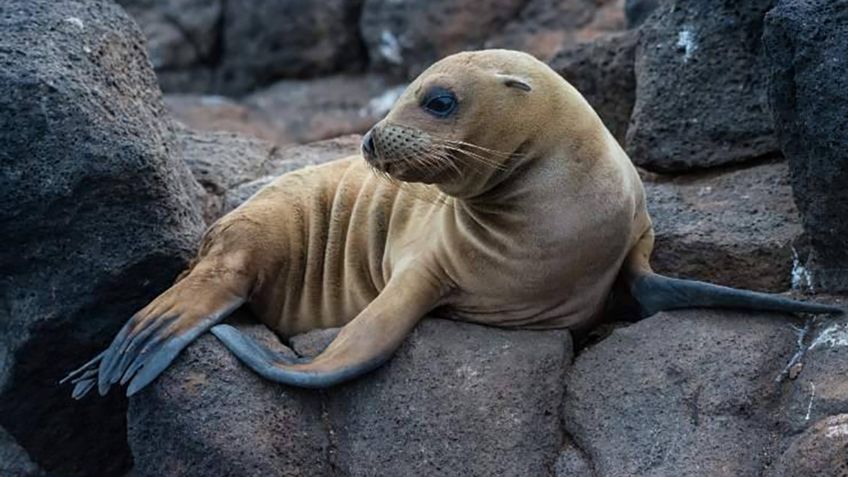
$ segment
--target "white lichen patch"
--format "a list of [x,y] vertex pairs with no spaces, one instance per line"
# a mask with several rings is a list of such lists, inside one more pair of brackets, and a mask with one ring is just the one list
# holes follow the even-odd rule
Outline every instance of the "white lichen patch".
[[399,65],[403,62],[400,43],[397,37],[391,32],[387,30],[382,30],[380,37],[380,41],[378,47],[378,51],[383,58],[390,63]]
[[848,422],[843,424],[839,424],[830,426],[826,429],[825,434],[826,438],[836,438],[843,437],[848,435]]
[[813,292],[813,281],[812,274],[809,269],[802,264],[796,249],[792,246],[792,256],[791,285],[794,290],[804,290]]
[[678,39],[676,45],[679,48],[683,51],[683,59],[684,63],[688,62],[692,57],[698,48],[696,33],[688,27],[686,27],[678,33]]
[[848,346],[848,323],[836,323],[824,329],[814,340],[811,344],[809,349],[811,350],[824,347],[829,348],[845,347]]
[[80,18],[76,17],[69,17],[64,19],[64,21],[73,25],[79,28],[80,29],[84,29],[84,24],[83,22]]
[[391,88],[379,95],[369,100],[369,101],[359,112],[360,116],[365,117],[374,117],[381,118],[387,114],[397,100],[406,89],[406,85],[399,85]]

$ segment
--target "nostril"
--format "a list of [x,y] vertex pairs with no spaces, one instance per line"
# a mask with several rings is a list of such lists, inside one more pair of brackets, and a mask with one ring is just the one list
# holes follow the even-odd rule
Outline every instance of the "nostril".
[[363,138],[362,143],[362,149],[364,153],[369,154],[373,154],[375,148],[372,134],[370,130]]

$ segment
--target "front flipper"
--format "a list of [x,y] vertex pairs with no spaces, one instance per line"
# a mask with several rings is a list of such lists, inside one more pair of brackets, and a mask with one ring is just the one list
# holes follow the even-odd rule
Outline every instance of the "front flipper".
[[244,277],[237,274],[224,274],[220,272],[214,276],[202,273],[192,273],[167,290],[131,318],[120,331],[106,350],[90,361],[64,378],[61,383],[69,381],[74,385],[73,398],[80,399],[96,385],[100,394],[104,396],[112,385],[129,383],[127,391],[128,396],[137,392],[158,376],[176,357],[178,353],[201,334],[223,319],[244,303],[247,289]]
[[227,325],[217,325],[210,331],[235,355],[247,366],[268,380],[304,388],[324,388],[352,379],[376,368],[391,356],[422,317],[436,306],[444,293],[444,287],[431,280],[424,279],[418,274],[408,273],[392,280],[374,301],[354,319],[342,328],[340,332],[325,350],[313,359],[293,359],[271,350]]

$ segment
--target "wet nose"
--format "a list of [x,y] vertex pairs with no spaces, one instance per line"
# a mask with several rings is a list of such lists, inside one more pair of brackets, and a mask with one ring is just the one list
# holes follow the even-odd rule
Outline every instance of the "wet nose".
[[371,155],[375,152],[375,147],[372,132],[370,129],[365,135],[362,140],[362,150],[365,155]]

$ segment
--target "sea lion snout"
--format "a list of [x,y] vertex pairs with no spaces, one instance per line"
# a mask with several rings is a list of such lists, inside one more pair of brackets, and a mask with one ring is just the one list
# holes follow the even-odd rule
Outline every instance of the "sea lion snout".
[[361,147],[362,152],[364,157],[368,160],[374,154],[375,150],[373,135],[370,129],[363,137]]

